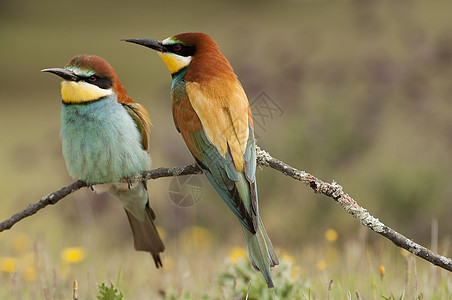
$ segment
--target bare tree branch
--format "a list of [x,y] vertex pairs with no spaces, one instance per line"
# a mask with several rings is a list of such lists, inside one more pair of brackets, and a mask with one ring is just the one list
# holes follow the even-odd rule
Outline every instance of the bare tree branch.
[[22,211],[15,214],[8,219],[0,223],[0,232],[11,228],[15,224],[21,220],[34,214],[41,209],[49,205],[55,204],[61,199],[87,185],[84,181],[79,180],[69,185],[64,187],[57,191],[47,195],[37,202],[29,205]]
[[[423,246],[416,243],[394,230],[384,224],[376,218],[371,215],[366,209],[362,207],[351,197],[343,191],[341,186],[337,182],[329,183],[325,182],[306,172],[298,170],[271,156],[266,152],[257,147],[257,164],[275,169],[292,178],[300,181],[310,186],[316,194],[323,194],[333,199],[344,209],[356,219],[360,221],[363,225],[392,241],[395,245],[399,246],[439,267],[452,272],[452,260],[436,253]],[[30,204],[27,208],[20,212],[15,214],[8,219],[0,223],[0,232],[9,229],[15,224],[21,220],[34,214],[41,209],[48,205],[55,204],[60,200],[83,187],[88,185],[80,180],[44,197],[34,204]],[[160,168],[143,172],[140,177],[134,178],[134,180],[146,180],[167,177],[202,173],[201,168],[196,164],[186,166],[165,168]]]
[[423,246],[416,243],[384,224],[376,218],[371,215],[366,209],[362,207],[351,197],[343,191],[341,186],[335,182],[331,184],[323,181],[306,172],[297,170],[281,161],[272,157],[265,151],[258,149],[257,154],[258,165],[270,167],[283,173],[284,174],[307,184],[313,189],[315,193],[323,194],[333,199],[344,209],[356,219],[360,221],[365,226],[371,229],[375,232],[385,237],[391,241],[396,245],[407,250],[415,255],[424,259],[435,265],[452,272],[452,260],[436,253]]
[[[0,232],[10,229],[15,224],[21,220],[34,214],[41,209],[49,205],[55,204],[62,199],[72,193],[84,187],[88,186],[84,181],[79,180],[69,185],[64,187],[57,191],[47,195],[37,202],[29,205],[22,211],[13,215],[8,219],[0,223]],[[192,174],[199,174],[203,172],[197,164],[187,165],[187,166],[163,168],[159,168],[149,171],[143,172],[140,177],[134,178],[132,180],[147,180],[164,177],[178,176]]]

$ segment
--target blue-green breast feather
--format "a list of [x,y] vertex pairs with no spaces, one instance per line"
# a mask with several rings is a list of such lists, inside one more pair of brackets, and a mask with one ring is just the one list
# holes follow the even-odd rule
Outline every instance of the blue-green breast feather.
[[119,182],[126,177],[133,176],[150,168],[150,158],[148,152],[142,149],[140,133],[133,119],[113,95],[87,104],[74,104],[68,105],[63,103],[61,116],[62,126],[60,134],[62,141],[62,147],[68,171],[72,177],[80,179],[92,184],[110,182]]

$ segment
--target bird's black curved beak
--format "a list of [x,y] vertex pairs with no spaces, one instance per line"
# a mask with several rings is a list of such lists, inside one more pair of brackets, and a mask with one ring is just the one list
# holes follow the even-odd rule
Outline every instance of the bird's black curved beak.
[[152,49],[161,52],[165,52],[166,50],[161,41],[157,40],[147,39],[123,39],[120,41],[124,41],[141,45]]
[[66,80],[73,81],[77,81],[78,79],[78,77],[70,71],[66,69],[60,68],[50,68],[46,69],[42,69],[41,72],[49,72],[57,75],[61,77]]

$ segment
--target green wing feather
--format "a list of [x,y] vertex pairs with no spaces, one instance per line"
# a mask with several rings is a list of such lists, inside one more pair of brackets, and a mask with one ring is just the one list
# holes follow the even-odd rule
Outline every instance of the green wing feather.
[[[247,169],[245,174],[237,172],[229,150],[224,157],[218,152],[217,148],[209,142],[203,130],[191,134],[191,141],[193,146],[197,149],[198,155],[193,154],[203,169],[206,176],[219,195],[240,221],[251,233],[255,233],[257,229],[257,194],[255,190],[255,169],[256,165],[251,160],[256,156],[251,153],[254,149],[254,139],[251,133],[249,143],[251,142],[253,146],[247,148],[245,155],[250,161],[246,163]],[[248,177],[252,179],[253,183],[249,181]],[[252,187],[250,192],[250,183]],[[253,191],[255,195],[251,195]]]
[[141,136],[142,140],[141,142],[144,150],[149,150],[149,138],[151,122],[147,112],[144,107],[137,103],[122,103],[124,108],[132,118],[136,124],[138,130]]

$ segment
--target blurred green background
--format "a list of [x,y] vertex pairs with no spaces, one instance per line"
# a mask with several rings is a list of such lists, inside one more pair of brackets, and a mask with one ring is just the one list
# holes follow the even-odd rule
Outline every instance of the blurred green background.
[[[451,157],[452,139],[452,1],[363,1],[169,1],[60,1],[2,0],[0,4],[0,124],[2,139],[0,150],[0,219],[5,219],[48,193],[72,182],[66,171],[58,135],[60,126],[60,79],[40,72],[43,68],[64,66],[72,56],[83,53],[100,55],[112,65],[132,98],[148,109],[153,123],[151,142],[153,167],[182,165],[194,162],[172,122],[169,93],[171,78],[162,60],[150,49],[121,42],[121,38],[149,38],[162,39],[177,33],[197,31],[211,35],[229,60],[244,87],[256,115],[262,91],[281,112],[265,119],[256,130],[260,147],[289,164],[327,181],[338,181],[350,195],[386,224],[413,239],[430,247],[432,219],[439,223],[439,250],[446,255],[452,226],[452,161]],[[0,234],[0,256],[13,257],[20,251],[14,246],[18,235],[25,237],[25,251],[43,252],[49,266],[58,265],[60,251],[66,247],[83,247],[88,254],[88,261],[73,277],[86,277],[98,282],[115,275],[120,265],[124,269],[144,268],[143,278],[152,277],[164,286],[161,272],[153,270],[151,259],[143,253],[135,253],[126,218],[119,203],[110,198],[83,190],[21,222],[8,231]],[[333,228],[339,234],[338,247],[356,239],[364,239],[372,249],[382,247],[388,251],[399,251],[381,237],[364,228],[330,199],[313,194],[309,188],[270,169],[258,171],[260,211],[274,246],[296,253],[321,247],[326,229]],[[203,176],[199,176],[203,194],[195,206],[181,208],[171,202],[168,195],[171,178],[148,182],[151,200],[167,245],[164,263],[178,265],[182,273],[191,254],[184,250],[183,232],[191,228],[206,229],[200,237],[204,260],[214,261],[234,247],[244,247],[244,241],[238,224]]]

